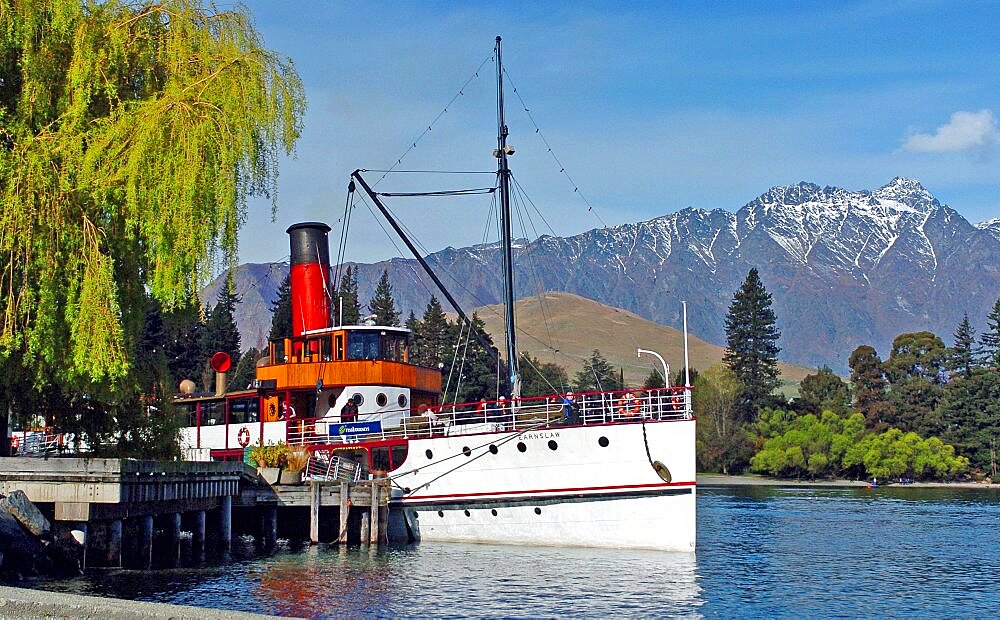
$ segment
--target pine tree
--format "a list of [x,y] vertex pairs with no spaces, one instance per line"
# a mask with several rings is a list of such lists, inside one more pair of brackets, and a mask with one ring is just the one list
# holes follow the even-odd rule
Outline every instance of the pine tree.
[[409,363],[417,363],[416,361],[419,357],[417,341],[417,333],[419,332],[421,323],[416,317],[412,309],[411,310],[404,325],[411,332],[408,339],[408,358]]
[[345,272],[340,281],[334,301],[334,313],[337,313],[341,304],[343,309],[342,320],[342,325],[355,325],[359,323],[361,317],[358,296],[358,286],[356,278],[356,270],[350,265],[348,265]]
[[665,383],[662,374],[657,369],[652,369],[646,378],[643,383],[643,389],[656,389],[665,387]]
[[166,335],[165,351],[173,389],[177,389],[180,382],[186,379],[200,382],[203,367],[208,356],[205,340],[205,328],[204,319],[199,305],[193,305],[177,309],[163,315]]
[[871,428],[882,431],[886,426],[886,420],[891,419],[894,415],[892,406],[888,403],[887,394],[888,382],[886,378],[882,361],[874,348],[868,345],[863,345],[856,348],[849,358],[849,366],[851,370],[851,380],[854,387],[854,406],[865,416],[867,425]]
[[368,305],[368,310],[376,316],[375,321],[377,325],[392,326],[398,326],[400,314],[396,309],[395,302],[387,270],[383,270],[382,275],[377,285],[374,297],[371,300]]
[[987,327],[981,335],[979,353],[981,363],[991,368],[1000,370],[1000,298],[998,298],[987,318]]
[[[685,385],[685,370],[683,367],[675,374],[672,386],[676,387]],[[699,371],[692,367],[688,373],[690,384],[692,387],[699,375]]]
[[292,332],[291,289],[289,272],[285,277],[279,286],[276,299],[272,303],[272,317],[270,330],[268,338],[272,340],[277,339],[282,339],[291,336]]
[[584,367],[574,376],[574,389],[584,392],[595,391],[607,391],[623,389],[618,376],[608,361],[598,349],[594,349],[589,359],[584,361]]
[[745,420],[753,419],[759,409],[770,402],[772,393],[780,384],[776,357],[780,350],[776,343],[781,336],[776,326],[776,317],[771,305],[771,298],[760,279],[756,268],[752,268],[742,286],[736,293],[725,320],[725,329],[727,337],[727,348],[724,355],[724,361],[744,387],[741,412]]
[[[205,329],[205,351],[209,357],[216,352],[225,352],[230,356],[232,364],[231,368],[235,368],[239,363],[241,351],[240,335],[235,322],[235,306],[241,301],[235,293],[231,275],[219,292],[216,305],[207,314]],[[204,388],[209,391],[214,382],[214,372],[205,360],[206,365],[202,375]]]
[[522,395],[526,397],[547,395],[559,393],[566,391],[569,385],[568,375],[564,367],[554,363],[544,363],[527,353],[522,351],[519,364],[522,374]]
[[948,369],[953,373],[960,374],[967,378],[971,377],[976,364],[974,347],[975,341],[975,333],[969,322],[968,314],[965,313],[954,334],[954,346],[949,350]]
[[[472,402],[484,397],[492,399],[497,397],[498,381],[498,370],[496,360],[496,348],[492,346],[493,340],[485,330],[485,322],[474,312],[472,318],[473,329],[479,331],[491,346],[492,352],[483,347],[474,334],[470,334],[468,327],[464,330],[462,339],[456,352],[456,359],[454,364],[456,375],[461,371],[460,384],[456,379],[452,381],[459,386],[457,402]],[[500,393],[506,393],[506,372],[502,363],[500,370],[499,381]]]
[[801,411],[818,414],[828,410],[841,415],[846,412],[850,404],[850,392],[846,383],[827,366],[821,366],[816,372],[805,377],[802,381],[799,389],[800,395],[795,404]]
[[255,371],[257,361],[262,358],[264,354],[259,350],[253,347],[240,356],[239,362],[232,373],[232,377],[228,381],[229,389],[234,390],[240,390],[249,389],[252,385],[256,377]]
[[416,347],[416,352],[413,363],[433,368],[438,368],[451,363],[457,334],[457,328],[449,322],[438,299],[432,295],[415,335]]

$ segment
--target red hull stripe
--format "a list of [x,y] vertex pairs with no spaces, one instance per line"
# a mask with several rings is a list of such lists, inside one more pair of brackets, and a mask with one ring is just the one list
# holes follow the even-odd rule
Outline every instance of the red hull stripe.
[[597,487],[559,488],[553,489],[505,491],[478,493],[428,495],[412,496],[404,497],[403,501],[414,501],[434,499],[468,498],[519,495],[532,495],[554,493],[585,492],[597,492],[613,490],[643,489],[673,487],[696,486],[696,481],[680,482],[645,484],[605,486]]

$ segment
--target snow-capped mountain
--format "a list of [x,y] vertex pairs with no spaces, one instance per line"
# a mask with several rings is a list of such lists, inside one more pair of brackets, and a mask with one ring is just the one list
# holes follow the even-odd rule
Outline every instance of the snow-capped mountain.
[[[518,244],[515,254],[518,297],[544,290],[565,290],[625,309],[665,325],[680,326],[680,299],[689,301],[689,327],[701,338],[724,345],[723,321],[734,292],[754,265],[773,298],[781,335],[782,359],[810,366],[827,364],[842,372],[854,347],[870,343],[886,356],[892,339],[901,332],[930,329],[948,342],[964,311],[979,326],[1000,292],[1000,219],[974,226],[951,208],[941,204],[916,181],[898,178],[873,191],[851,191],[806,183],[774,187],[736,211],[687,209],[644,222],[594,230],[566,238],[545,236]],[[440,251],[427,257],[465,309],[498,302],[502,294],[498,252],[495,244]],[[383,268],[388,268],[400,307],[420,314],[433,287],[414,260],[396,259],[379,264],[358,266],[360,297],[368,300]]]

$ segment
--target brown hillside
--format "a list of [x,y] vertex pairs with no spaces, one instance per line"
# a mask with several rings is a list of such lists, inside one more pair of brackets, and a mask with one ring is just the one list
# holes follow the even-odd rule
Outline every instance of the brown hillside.
[[[626,382],[635,385],[641,384],[653,367],[659,368],[659,362],[647,355],[637,359],[636,348],[656,350],[666,359],[672,375],[684,366],[682,333],[678,330],[649,321],[633,313],[565,292],[546,292],[543,304],[537,296],[516,301],[518,329],[518,349],[546,362],[554,362],[566,368],[571,379],[596,347],[613,366],[624,368]],[[722,361],[723,348],[689,335],[689,354],[691,367],[702,370]],[[477,309],[499,349],[503,350],[503,311],[501,305],[491,305]],[[796,384],[812,370],[782,363],[780,367],[783,381]],[[549,342],[560,351],[555,353],[548,347]],[[697,326],[689,325],[693,331]]]

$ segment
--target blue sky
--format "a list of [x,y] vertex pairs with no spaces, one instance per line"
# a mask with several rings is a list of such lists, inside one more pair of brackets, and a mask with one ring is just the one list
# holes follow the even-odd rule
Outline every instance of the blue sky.
[[[241,240],[241,262],[283,260],[288,252],[284,229],[295,221],[320,220],[334,225],[337,239],[349,173],[356,168],[382,169],[391,165],[440,112],[491,51],[496,34],[504,36],[504,65],[540,129],[580,191],[576,192],[552,160],[516,98],[508,92],[510,141],[518,150],[511,163],[515,175],[551,227],[534,217],[537,232],[567,235],[602,226],[649,219],[687,207],[737,209],[772,186],[807,181],[857,190],[878,188],[897,175],[914,178],[974,223],[1000,216],[1000,36],[1000,2],[656,2],[352,3],[261,0],[247,3],[267,46],[292,58],[305,84],[309,106],[296,157],[282,161],[277,221],[272,224],[269,201],[253,200]],[[489,62],[403,162],[402,169],[495,170],[494,64]],[[465,199],[392,201],[392,206],[428,251],[484,241],[489,198]],[[400,254],[363,206],[351,218],[347,259],[371,262]],[[483,184],[464,178],[418,179],[393,175],[379,189],[439,189]]]

